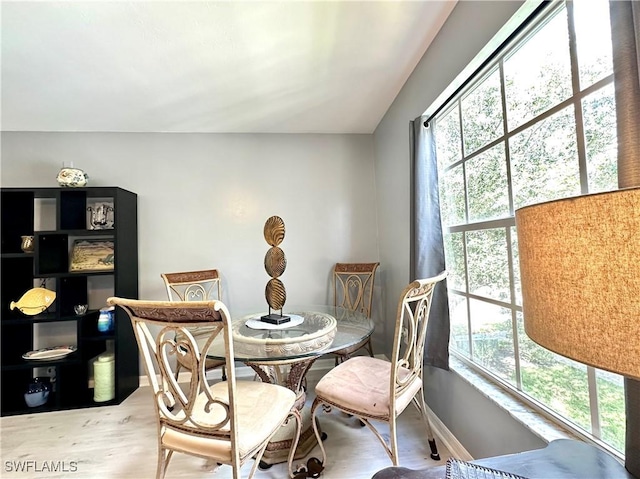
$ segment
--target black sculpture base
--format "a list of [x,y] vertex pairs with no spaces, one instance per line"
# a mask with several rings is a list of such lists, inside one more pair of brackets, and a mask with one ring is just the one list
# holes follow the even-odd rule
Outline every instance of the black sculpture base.
[[292,319],[288,316],[287,316],[279,314],[269,314],[261,317],[261,321],[277,325],[285,323],[290,321]]

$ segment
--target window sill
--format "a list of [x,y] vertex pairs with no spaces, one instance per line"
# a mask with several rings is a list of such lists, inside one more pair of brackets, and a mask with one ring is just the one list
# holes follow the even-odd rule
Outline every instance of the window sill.
[[450,368],[452,372],[458,375],[482,394],[489,400],[493,402],[535,435],[547,443],[557,439],[571,439],[584,441],[584,439],[536,410],[521,399],[495,384],[471,368],[460,359],[453,355],[450,358]]

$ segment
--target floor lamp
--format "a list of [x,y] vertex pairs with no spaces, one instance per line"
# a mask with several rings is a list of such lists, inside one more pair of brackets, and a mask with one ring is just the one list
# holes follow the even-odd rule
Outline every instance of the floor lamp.
[[623,375],[625,379],[626,423],[625,467],[634,476],[640,479],[640,188],[629,188],[564,199],[523,207],[515,212],[522,286],[524,324],[527,335],[538,344],[552,351],[585,364]]

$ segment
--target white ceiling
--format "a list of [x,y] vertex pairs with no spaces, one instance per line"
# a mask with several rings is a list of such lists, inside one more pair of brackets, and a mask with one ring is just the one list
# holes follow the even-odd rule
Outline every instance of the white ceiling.
[[372,133],[398,92],[455,5],[455,1],[173,1],[1,1],[2,44],[1,69],[1,126],[3,131],[200,132]]

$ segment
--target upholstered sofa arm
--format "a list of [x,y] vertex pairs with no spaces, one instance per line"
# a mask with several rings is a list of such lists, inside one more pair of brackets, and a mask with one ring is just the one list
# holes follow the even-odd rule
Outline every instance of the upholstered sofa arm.
[[[550,442],[546,448],[514,454],[477,460],[473,462],[484,467],[522,476],[531,479],[634,479],[632,475],[612,456],[600,449],[589,444],[574,440],[561,439]],[[446,466],[439,466],[417,470],[413,470],[402,467],[389,467],[375,473],[371,479],[446,479]]]
[[433,467],[420,470],[414,470],[403,467],[390,467],[383,469],[372,476],[372,479],[445,479],[446,470],[444,466],[441,467]]

